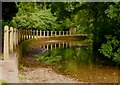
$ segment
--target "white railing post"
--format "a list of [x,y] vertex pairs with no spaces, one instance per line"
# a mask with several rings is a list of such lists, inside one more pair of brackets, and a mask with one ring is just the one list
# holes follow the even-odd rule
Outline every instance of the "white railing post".
[[69,31],[69,35],[71,35],[71,31]]
[[30,39],[30,30],[28,30],[28,39]]
[[64,32],[63,30],[63,34],[64,36]]
[[59,37],[61,35],[61,31],[59,31]]
[[40,29],[40,38],[42,35],[42,31]]
[[14,28],[14,36],[13,34],[14,38],[14,42],[13,43],[14,49],[16,49],[16,28]]
[[22,40],[22,30],[20,28],[20,43]]
[[49,31],[47,31],[47,38],[49,35]]
[[16,29],[16,45],[18,45],[18,29]]
[[20,37],[21,39],[20,34],[20,28],[18,31],[18,43],[20,43]]
[[13,27],[10,27],[10,51],[12,54],[13,50]]
[[52,37],[53,33],[51,30],[51,35]]
[[23,33],[24,37],[23,42],[25,39],[25,30],[23,30]]
[[30,30],[30,39],[32,39],[32,30]]
[[35,38],[35,30],[33,30],[33,38],[31,39]]
[[44,37],[45,35],[45,29],[44,31]]
[[68,31],[66,31],[66,35],[68,35]]
[[22,36],[22,42],[24,39],[24,34],[23,29],[21,30]]
[[36,30],[36,39],[38,39],[38,30]]
[[33,39],[33,30],[31,30],[31,39]]
[[27,30],[25,30],[25,40],[27,40]]
[[28,30],[26,30],[26,41],[28,38]]
[[4,60],[10,59],[9,58],[9,28],[10,27],[6,26],[4,28]]
[[20,28],[20,43],[22,40],[22,30]]
[[56,30],[55,32],[55,37],[56,35]]

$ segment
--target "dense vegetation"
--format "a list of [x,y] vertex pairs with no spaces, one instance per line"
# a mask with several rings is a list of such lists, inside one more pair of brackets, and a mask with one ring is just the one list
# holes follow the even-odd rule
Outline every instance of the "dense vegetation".
[[[16,10],[14,10],[15,15],[17,16],[9,15],[12,16],[12,20],[11,18],[7,20],[5,16],[4,18],[5,13],[3,16],[4,21],[9,21],[6,23],[8,23],[13,26],[22,29],[36,29],[55,30],[67,30],[72,27],[76,27],[78,33],[83,33],[92,34],[94,35],[92,39],[93,41],[93,48],[94,52],[98,52],[99,54],[108,58],[109,58],[114,61],[118,64],[120,64],[120,2],[111,2],[113,3],[103,2],[99,3],[77,2],[72,3],[70,2],[60,2],[52,3],[54,2],[48,3],[31,3],[33,2],[26,3],[22,2],[20,3],[16,3],[15,8],[13,9],[19,9],[18,10],[17,14]],[[4,13],[7,11],[5,10],[2,12]],[[11,8],[6,8],[9,9]]]

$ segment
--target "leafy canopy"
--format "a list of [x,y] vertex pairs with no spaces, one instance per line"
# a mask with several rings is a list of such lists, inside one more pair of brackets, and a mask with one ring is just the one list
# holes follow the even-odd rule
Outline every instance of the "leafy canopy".
[[58,28],[59,26],[56,24],[55,20],[56,22],[56,17],[55,17],[51,14],[50,9],[42,8],[41,8],[35,3],[30,2],[26,3],[25,2],[21,2],[18,6],[18,12],[15,17],[14,16],[12,22],[15,27],[23,29],[38,29],[47,30],[45,29],[50,30],[54,30]]

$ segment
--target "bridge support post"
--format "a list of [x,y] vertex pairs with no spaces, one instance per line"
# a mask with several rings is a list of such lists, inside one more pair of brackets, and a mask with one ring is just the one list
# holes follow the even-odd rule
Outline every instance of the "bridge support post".
[[49,45],[47,45],[47,50],[49,50],[49,47],[48,49]]
[[60,49],[60,45],[61,45],[59,42],[59,47]]
[[67,41],[66,43],[66,49],[68,46]]
[[10,51],[12,54],[13,50],[13,27],[10,27]]
[[45,48],[45,46],[42,47]]
[[56,48],[56,42],[55,44],[55,50]]
[[4,28],[4,60],[8,60],[9,58],[9,38],[8,40],[9,36],[9,28],[10,27],[6,26]]
[[52,43],[51,45],[51,51],[52,49]]
[[71,47],[72,46],[70,41],[69,43],[69,47]]
[[63,49],[64,47],[64,41],[63,43]]

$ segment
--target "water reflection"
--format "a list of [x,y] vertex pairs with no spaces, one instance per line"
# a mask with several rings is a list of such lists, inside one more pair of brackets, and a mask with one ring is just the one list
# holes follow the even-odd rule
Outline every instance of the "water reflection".
[[91,47],[81,46],[77,43],[80,43],[77,41],[73,41],[75,42],[61,42],[53,44],[47,45],[44,47],[48,46],[49,47],[47,48],[52,50],[48,51],[42,55],[40,56],[40,60],[45,63],[50,64],[54,64],[55,67],[53,69],[57,72],[64,75],[68,75],[73,78],[77,79],[77,80],[82,82],[101,83],[117,83],[118,81],[118,70],[115,66],[111,66],[109,61],[107,61],[107,62],[102,59],[101,60],[98,56],[94,57],[93,56],[92,49]]
[[53,69],[57,72],[64,75],[67,75],[81,82],[99,83],[117,83],[118,81],[118,70],[115,66],[111,66],[111,64],[110,62],[103,59],[99,58],[101,56],[93,56],[92,48],[82,45],[82,42],[78,41],[74,41],[58,40],[47,40],[49,41],[44,41],[39,43],[39,47],[37,43],[37,46],[34,45],[33,50],[30,52],[30,48],[28,53],[31,53],[35,56],[42,62],[48,64],[52,64],[54,65]]
[[[83,45],[81,46],[81,45],[79,41],[71,41],[71,42],[66,42],[66,41],[46,41],[46,42],[42,42],[41,45],[39,47],[41,48],[46,48],[47,50],[60,49],[60,48],[70,48],[70,47],[87,47]],[[78,43],[79,42],[79,44]],[[80,45],[79,44],[80,44]]]

